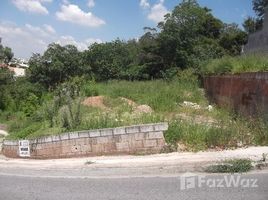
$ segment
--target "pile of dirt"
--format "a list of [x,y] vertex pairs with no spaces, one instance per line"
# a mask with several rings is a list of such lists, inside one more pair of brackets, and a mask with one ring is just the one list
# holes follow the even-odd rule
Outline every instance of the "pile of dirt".
[[134,113],[138,114],[145,113],[152,113],[153,111],[153,110],[150,106],[146,105],[141,105],[134,108]]
[[95,96],[93,97],[89,97],[85,99],[82,103],[83,105],[88,106],[94,107],[102,109],[107,109],[109,108],[105,106],[104,103],[104,98],[106,97],[102,96]]
[[150,106],[146,105],[139,105],[135,102],[132,100],[128,99],[124,97],[120,97],[120,99],[124,101],[130,106],[133,108],[133,112],[137,114],[144,113],[152,113],[153,111],[153,110]]
[[[146,113],[152,113],[153,111],[153,110],[150,106],[146,105],[138,105],[137,103],[130,99],[124,97],[120,97],[119,100],[121,100],[125,102],[130,106],[133,108],[133,113],[137,114]],[[111,109],[105,105],[104,102],[104,96],[95,96],[93,97],[89,97],[85,99],[82,103],[83,105],[88,106],[89,106],[106,110],[107,110]]]
[[137,103],[132,100],[128,99],[124,97],[120,97],[120,99],[128,104],[129,106],[136,107],[138,106]]

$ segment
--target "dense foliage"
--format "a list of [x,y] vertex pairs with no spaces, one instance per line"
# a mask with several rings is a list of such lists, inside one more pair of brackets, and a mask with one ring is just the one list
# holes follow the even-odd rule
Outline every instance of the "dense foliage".
[[244,29],[249,33],[253,33],[262,28],[265,15],[265,9],[267,9],[268,4],[268,0],[252,0],[253,8],[254,12],[255,10],[256,18],[250,16],[246,18],[243,24]]
[[198,72],[200,71],[201,63],[210,59],[219,58],[225,55],[240,55],[242,45],[246,43],[247,34],[240,29],[237,24],[225,24],[214,16],[209,8],[199,6],[196,0],[185,0],[173,9],[173,11],[165,16],[165,20],[159,23],[157,28],[152,28],[148,27],[144,28],[145,32],[143,36],[137,40],[123,41],[117,38],[115,41],[91,45],[85,52],[79,52],[76,47],[71,45],[63,46],[56,44],[50,44],[44,55],[35,54],[30,60],[30,68],[28,72],[28,76],[31,81],[41,83],[44,87],[49,89],[54,88],[59,84],[75,76],[82,76],[93,78],[98,81],[105,81],[113,79],[138,80],[148,80],[160,78],[170,78],[181,69],[194,68]]
[[6,47],[4,47],[4,46],[0,44],[0,64],[1,62],[8,63],[12,59],[14,55],[11,49],[12,48]]

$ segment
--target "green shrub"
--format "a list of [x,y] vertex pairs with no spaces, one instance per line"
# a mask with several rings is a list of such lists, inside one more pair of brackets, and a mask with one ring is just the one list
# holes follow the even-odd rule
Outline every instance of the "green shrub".
[[205,171],[211,173],[242,173],[250,171],[253,167],[251,161],[252,160],[246,159],[235,159],[231,160],[227,160],[223,162],[216,165],[213,165],[206,168]]
[[37,96],[35,94],[31,93],[30,93],[26,100],[23,102],[22,107],[22,111],[27,115],[25,116],[30,116],[34,114],[36,112],[37,108],[39,105],[39,100]]

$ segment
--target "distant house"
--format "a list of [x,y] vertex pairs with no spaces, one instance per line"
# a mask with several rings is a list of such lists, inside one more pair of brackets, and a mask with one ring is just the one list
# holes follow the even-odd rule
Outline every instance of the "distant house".
[[23,60],[19,59],[14,59],[8,64],[3,64],[5,63],[0,64],[0,68],[1,67],[7,68],[14,73],[14,77],[21,77],[25,76],[25,72],[28,67],[29,67],[27,63]]

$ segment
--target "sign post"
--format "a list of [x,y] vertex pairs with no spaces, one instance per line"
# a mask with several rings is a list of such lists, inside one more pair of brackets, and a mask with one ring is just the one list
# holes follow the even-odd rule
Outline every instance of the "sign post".
[[29,140],[20,140],[19,143],[19,156],[22,157],[30,157],[30,144]]

